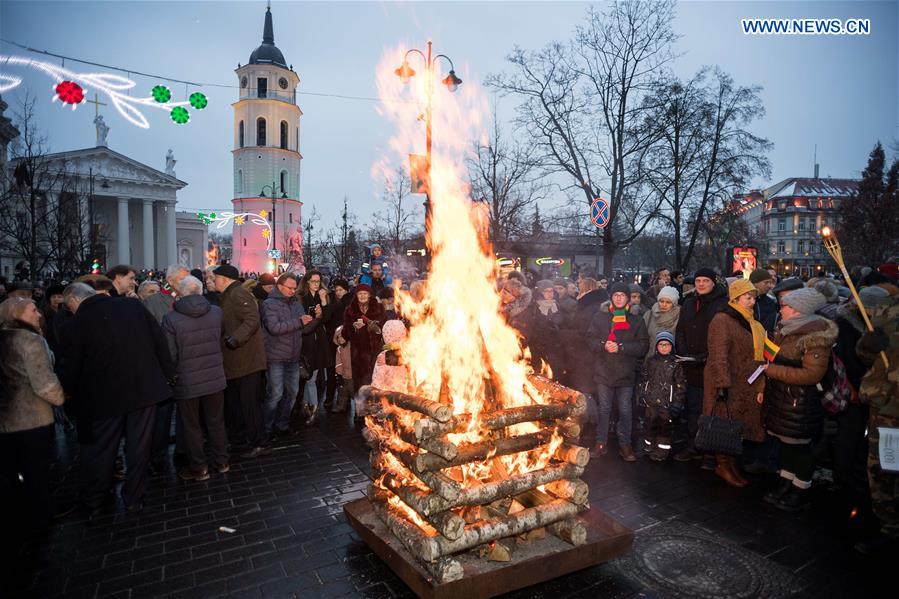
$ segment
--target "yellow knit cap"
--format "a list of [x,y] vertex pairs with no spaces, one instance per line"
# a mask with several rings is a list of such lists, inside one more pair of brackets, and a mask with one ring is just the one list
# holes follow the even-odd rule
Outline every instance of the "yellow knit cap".
[[728,289],[729,297],[730,301],[736,301],[737,298],[746,293],[754,293],[758,294],[758,291],[754,285],[747,279],[740,278],[731,284]]

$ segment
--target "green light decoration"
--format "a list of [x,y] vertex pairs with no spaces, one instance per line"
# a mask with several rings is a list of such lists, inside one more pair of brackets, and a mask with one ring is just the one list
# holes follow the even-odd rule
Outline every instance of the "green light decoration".
[[189,97],[189,101],[191,106],[196,109],[201,110],[208,106],[208,100],[204,93],[198,92],[193,92]]
[[157,85],[152,88],[151,93],[154,100],[158,103],[168,103],[172,96],[171,90],[167,87],[163,85]]
[[170,115],[172,120],[177,124],[184,124],[190,121],[190,117],[189,112],[184,107],[180,106],[175,106],[171,111]]
[[217,213],[213,212],[209,214],[209,218],[214,219],[215,219],[217,215],[215,214]]

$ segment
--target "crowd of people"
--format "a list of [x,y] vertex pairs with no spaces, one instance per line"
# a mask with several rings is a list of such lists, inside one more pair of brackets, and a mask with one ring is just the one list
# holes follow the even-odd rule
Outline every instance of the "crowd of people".
[[[194,270],[172,265],[162,279],[144,278],[130,265],[117,265],[103,275],[86,275],[66,284],[33,287],[21,282],[0,289],[0,489],[24,496],[34,521],[41,522],[76,508],[95,513],[108,508],[115,479],[124,480],[121,493],[126,511],[141,511],[149,477],[174,466],[181,479],[201,481],[229,471],[232,458],[255,459],[317,420],[324,410],[352,413],[354,393],[395,367],[405,326],[392,300],[395,286],[417,293],[425,282],[392,280],[378,253],[353,282],[312,270],[246,279],[229,263]],[[808,507],[815,472],[825,465],[848,503],[882,526],[889,539],[899,536],[895,476],[878,463],[876,426],[896,427],[899,299],[895,264],[856,272],[857,300],[839,278],[779,278],[773,270],[759,269],[725,278],[711,268],[700,268],[688,277],[662,267],[644,284],[582,271],[578,278],[533,279],[515,270],[496,278],[502,313],[521,338],[534,367],[591,398],[583,438],[597,458],[606,455],[613,444],[620,459],[634,463],[642,453],[654,461],[697,462],[733,488],[750,484],[744,474],[777,473],[777,482],[763,498],[774,507],[791,513]],[[78,437],[80,495],[70,507],[52,505],[48,472],[55,455],[55,425]],[[738,451],[709,450],[700,442],[715,417],[738,426]],[[868,314],[877,326],[872,333],[864,322]]]

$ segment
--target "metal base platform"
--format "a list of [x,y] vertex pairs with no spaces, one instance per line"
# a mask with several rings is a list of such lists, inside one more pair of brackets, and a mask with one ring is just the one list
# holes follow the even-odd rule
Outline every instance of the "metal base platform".
[[586,526],[588,532],[586,545],[575,547],[547,533],[545,539],[517,546],[511,562],[493,562],[468,554],[462,554],[459,559],[466,575],[459,580],[437,585],[424,568],[389,530],[375,513],[369,500],[364,498],[344,504],[344,511],[350,524],[368,546],[420,597],[430,599],[477,599],[491,597],[539,583],[623,556],[633,546],[634,532],[595,507],[579,516]]

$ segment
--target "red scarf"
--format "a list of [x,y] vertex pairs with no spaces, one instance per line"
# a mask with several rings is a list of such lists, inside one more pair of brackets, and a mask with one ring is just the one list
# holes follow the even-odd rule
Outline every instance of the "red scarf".
[[609,306],[612,314],[612,326],[608,340],[612,341],[616,341],[616,331],[624,331],[629,329],[629,325],[627,321],[627,315],[629,311],[629,304],[627,304],[621,308],[616,308],[612,305]]

